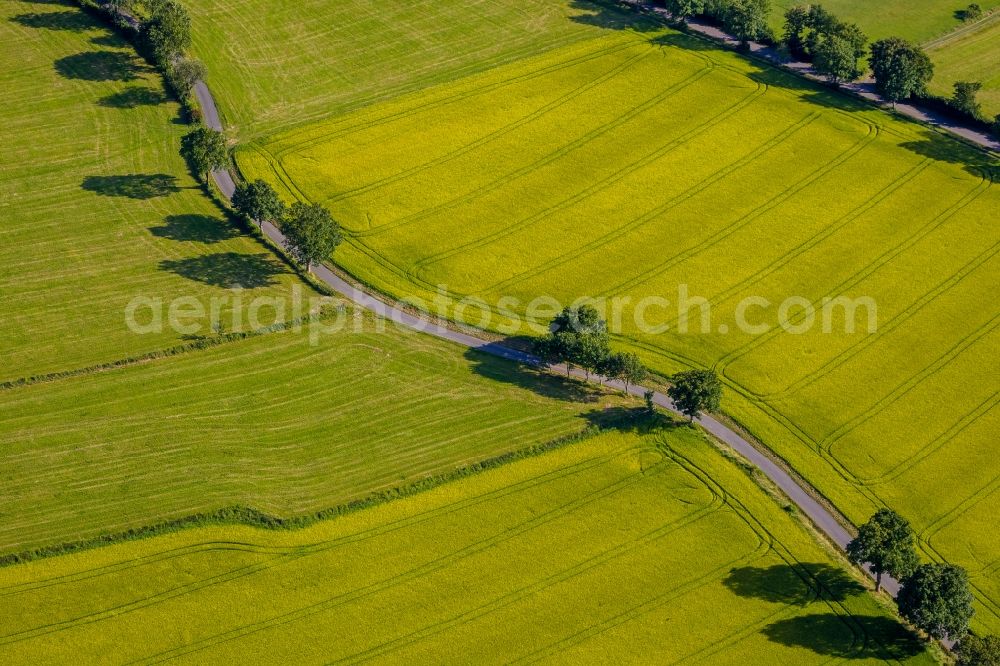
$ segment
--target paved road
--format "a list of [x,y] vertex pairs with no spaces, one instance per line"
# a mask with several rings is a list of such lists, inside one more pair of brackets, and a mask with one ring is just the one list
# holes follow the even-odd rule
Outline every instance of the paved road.
[[[752,445],[738,433],[711,416],[705,415],[698,420],[703,428],[735,450],[757,467],[837,546],[843,550],[852,536],[827,508],[814,499],[812,495],[779,465]],[[315,277],[357,305],[403,326],[421,331],[480,352],[526,364],[537,365],[538,359],[527,353],[444,327],[391,306],[379,298],[352,285],[341,278],[321,263],[312,270]],[[195,93],[201,107],[204,124],[222,132],[222,124],[214,99],[204,82],[198,82],[195,87]],[[212,175],[221,192],[229,199],[235,188],[231,173],[226,170],[217,170]],[[284,247],[284,237],[274,225],[264,221],[262,231],[273,242]],[[677,410],[666,395],[658,392],[653,395],[656,404],[676,414]],[[894,597],[898,591],[898,582],[887,576],[883,578],[883,587]],[[629,386],[629,392],[641,397],[647,389],[641,386]],[[607,382],[609,386],[623,390],[624,386],[619,382]],[[581,371],[573,371],[574,376],[585,378]],[[565,371],[565,367],[556,367],[556,371]]]
[[[981,147],[994,151],[1000,151],[1000,142],[986,132],[968,127],[949,117],[931,110],[906,103],[897,103],[894,108],[896,112],[927,125],[939,128]],[[814,70],[810,63],[798,61],[790,61],[772,48],[756,42],[750,42],[750,51],[756,56],[766,60],[772,64],[818,82],[824,82],[825,78]],[[867,79],[842,85],[842,90],[871,102],[882,108],[890,108],[891,104],[884,99],[876,92],[874,81]],[[687,22],[690,30],[698,34],[734,47],[738,44],[738,40],[718,27],[693,19]],[[667,10],[650,5],[644,0],[624,0],[642,11],[658,14],[668,19],[671,15]]]

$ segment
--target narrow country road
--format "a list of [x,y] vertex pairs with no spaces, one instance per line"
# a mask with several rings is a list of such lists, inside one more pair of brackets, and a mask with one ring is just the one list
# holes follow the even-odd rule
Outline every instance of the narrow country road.
[[[987,132],[969,127],[954,119],[935,111],[909,103],[899,102],[892,109],[897,113],[927,125],[938,128],[987,150],[1000,151],[1000,141]],[[824,77],[815,71],[811,63],[799,61],[790,61],[773,48],[756,42],[749,42],[750,53],[772,65],[820,83],[825,83]],[[841,90],[888,110],[891,106],[876,90],[874,82],[870,78],[840,85]],[[689,30],[701,36],[734,48],[739,44],[738,40],[718,27],[696,19],[690,19],[686,22]],[[669,21],[672,17],[666,9],[652,5],[646,0],[622,0],[637,10],[658,15]]]
[[[752,445],[738,433],[710,415],[704,415],[697,420],[704,429],[746,458],[777,486],[814,525],[843,551],[852,537],[835,516],[779,465]],[[539,360],[530,354],[444,327],[391,306],[373,295],[355,287],[335,274],[326,265],[320,264],[312,270],[315,277],[357,305],[396,323],[477,351],[524,364],[537,365]],[[221,132],[223,128],[216,104],[207,86],[199,80],[194,90],[202,111],[203,122],[209,127]],[[234,180],[229,170],[216,170],[211,175],[220,190],[228,200],[235,190]],[[261,230],[273,242],[284,248],[285,238],[273,224],[264,222]],[[655,403],[675,414],[680,414],[666,395],[657,392],[653,394]],[[883,588],[894,597],[898,594],[898,582],[888,576],[883,576]],[[629,393],[641,397],[648,389],[641,386],[629,386]],[[624,384],[613,380],[605,385],[624,390]],[[573,371],[575,377],[584,378],[582,371]]]

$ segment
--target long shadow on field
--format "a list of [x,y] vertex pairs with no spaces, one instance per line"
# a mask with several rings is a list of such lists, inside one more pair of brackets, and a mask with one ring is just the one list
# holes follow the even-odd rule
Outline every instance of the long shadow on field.
[[131,81],[137,79],[140,72],[144,71],[144,67],[139,63],[133,55],[123,51],[92,51],[65,57],[55,61],[54,66],[56,72],[65,78],[97,82],[108,81]]
[[109,33],[107,34],[93,37],[90,41],[93,45],[124,48],[128,46],[128,42],[116,33]]
[[[870,108],[865,104],[821,84],[761,63],[748,58],[746,62],[754,68],[745,75],[751,80],[766,87],[781,88],[797,91],[804,100],[823,107],[851,112]],[[660,46],[677,48],[682,50],[721,54],[732,53],[731,49],[724,48],[709,40],[681,33],[671,32],[654,38],[650,42]]]
[[601,390],[576,379],[560,377],[527,365],[516,363],[470,349],[465,352],[465,357],[472,362],[472,367],[475,372],[492,380],[516,385],[547,397],[565,401],[589,403],[597,402],[603,394]]
[[818,597],[828,601],[842,601],[865,592],[865,588],[840,567],[822,563],[800,563],[795,565],[781,564],[765,567],[746,566],[732,569],[723,580],[723,584],[738,596],[761,599],[771,602],[805,605]]
[[176,177],[168,174],[135,174],[116,176],[89,176],[84,179],[81,185],[83,189],[103,196],[120,197],[143,200],[166,196],[180,191]]
[[11,17],[9,21],[31,28],[57,30],[66,30],[78,32],[95,29],[99,26],[92,18],[79,11],[60,11],[58,12],[36,13],[27,13]]
[[620,7],[605,0],[572,0],[570,6],[574,9],[582,10],[586,13],[573,16],[570,20],[586,25],[615,30],[633,30],[642,32],[662,29],[662,23],[636,11]]
[[958,141],[948,138],[928,129],[920,130],[921,140],[902,142],[901,146],[919,155],[939,161],[960,165],[969,173],[977,177],[981,177],[985,174],[992,174],[992,178],[997,179],[997,170],[1000,165],[996,160],[988,158],[985,153],[968,147]]
[[845,659],[862,659],[899,660],[914,656],[922,652],[924,647],[914,634],[892,618],[881,616],[848,616],[831,613],[814,615],[803,615],[780,620],[765,627],[762,632],[769,640],[790,647],[809,649],[821,655]]
[[172,215],[165,217],[163,225],[149,228],[152,235],[180,242],[198,242],[208,244],[220,242],[234,238],[239,235],[231,225],[220,219],[206,215],[194,214],[186,214],[182,215]]
[[213,286],[232,289],[239,288],[249,289],[269,286],[277,284],[275,277],[288,271],[268,254],[244,254],[232,252],[227,252],[175,260],[162,260],[159,266],[161,270],[171,272],[185,278]]
[[604,429],[612,429],[624,432],[647,434],[664,431],[680,427],[688,427],[688,423],[671,417],[670,415],[658,410],[654,413],[650,413],[644,406],[627,407],[621,406],[613,406],[600,409],[591,410],[583,415],[589,424]]
[[111,108],[129,109],[141,106],[155,106],[163,103],[167,101],[167,97],[161,92],[150,88],[139,86],[133,86],[122,91],[105,97],[99,100],[98,105]]

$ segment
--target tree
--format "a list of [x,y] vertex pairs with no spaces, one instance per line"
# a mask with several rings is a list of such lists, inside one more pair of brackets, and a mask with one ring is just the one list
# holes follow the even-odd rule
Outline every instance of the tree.
[[913,531],[906,520],[891,509],[883,508],[877,511],[868,522],[860,527],[858,536],[847,544],[847,552],[849,560],[856,565],[869,564],[876,577],[876,591],[881,590],[882,574],[887,573],[899,579],[906,577],[915,569],[919,562],[915,547]]
[[543,366],[548,367],[559,363],[562,359],[562,355],[559,342],[554,334],[550,334],[535,339],[532,344],[532,352],[539,360]]
[[285,235],[288,249],[310,271],[313,263],[331,255],[342,240],[340,227],[326,208],[319,204],[307,204],[296,201],[290,208],[281,229]]
[[576,342],[571,359],[585,371],[588,381],[591,373],[602,368],[610,354],[607,333],[582,333],[576,335]]
[[981,637],[969,634],[956,646],[958,657],[957,666],[1000,666],[1000,637],[991,635]]
[[749,41],[756,39],[767,32],[770,9],[770,0],[731,0],[724,16],[724,25],[727,31],[734,35],[740,41],[740,46],[744,48],[748,46]]
[[247,218],[260,224],[265,220],[280,221],[285,214],[285,206],[273,188],[265,181],[258,179],[250,183],[244,182],[237,185],[231,200],[234,209],[239,213]]
[[783,40],[792,55],[797,58],[806,57],[804,35],[806,29],[810,26],[809,7],[805,5],[795,5],[786,10],[784,17]]
[[628,352],[617,352],[609,355],[601,366],[599,372],[609,379],[623,382],[626,394],[630,385],[638,383],[644,380],[647,374],[646,369],[636,354]]
[[960,639],[967,633],[969,622],[973,614],[973,596],[969,586],[967,574],[963,568],[949,564],[923,564],[904,580],[897,598],[897,602],[901,616],[931,636],[939,640],[947,638]]
[[550,329],[554,332],[562,331],[583,334],[591,333],[600,334],[607,334],[607,325],[596,308],[588,304],[578,306],[566,307],[553,319]]
[[814,57],[821,38],[829,35],[836,34],[841,24],[837,17],[825,9],[821,5],[815,4],[809,6],[808,19],[808,24],[811,30],[806,37],[805,42],[805,49],[810,57]]
[[915,94],[925,93],[927,84],[933,76],[933,65],[927,55],[918,47],[900,38],[888,38],[872,43],[870,62],[877,89],[895,106],[896,102]]
[[971,3],[961,12],[963,21],[971,22],[979,20],[983,16],[982,7],[977,3]]
[[168,63],[190,46],[191,42],[190,30],[191,26],[190,16],[182,6],[173,0],[167,0],[156,4],[151,8],[152,16],[142,25],[142,35],[145,43],[156,60],[162,63]]
[[655,392],[651,390],[646,390],[644,393],[644,400],[646,407],[647,413],[651,415],[656,414],[655,396]]
[[627,393],[630,384],[637,384],[645,380],[648,375],[648,371],[636,354],[625,352],[620,354],[624,368],[621,378],[625,385],[625,389]]
[[834,34],[848,43],[851,47],[853,51],[853,58],[854,70],[853,75],[845,80],[854,80],[861,77],[864,73],[864,69],[858,65],[858,61],[866,55],[867,51],[868,37],[857,24],[851,23],[840,23]]
[[981,107],[976,97],[982,86],[980,82],[960,82],[953,83],[954,90],[951,105],[958,110],[974,118],[979,118],[981,115]]
[[212,170],[224,168],[228,162],[227,148],[225,138],[222,133],[200,125],[182,138],[182,153],[197,174],[206,177]]
[[701,14],[704,10],[704,0],[665,0],[665,6],[675,19],[682,22],[686,22],[689,17]]
[[814,57],[814,65],[816,70],[826,76],[829,81],[835,84],[856,79],[860,75],[857,71],[857,60],[854,55],[854,50],[851,44],[837,35],[828,35],[823,37],[817,45]]
[[191,58],[179,58],[170,65],[167,71],[168,75],[168,79],[175,92],[181,97],[187,96],[198,81],[204,79],[207,74],[207,70],[205,66],[201,61]]
[[721,401],[722,391],[722,386],[715,372],[711,370],[690,370],[673,375],[667,393],[678,410],[692,421],[703,411],[713,411],[718,409]]

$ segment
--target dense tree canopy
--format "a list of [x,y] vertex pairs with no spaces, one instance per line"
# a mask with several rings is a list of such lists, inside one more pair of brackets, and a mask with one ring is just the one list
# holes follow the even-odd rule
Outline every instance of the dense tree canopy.
[[725,28],[745,46],[749,41],[758,39],[767,34],[768,28],[768,19],[770,12],[770,0],[730,0],[724,14],[723,19]]
[[182,138],[182,153],[189,162],[196,173],[205,176],[213,170],[225,167],[228,162],[228,154],[224,134],[200,125]]
[[326,208],[319,204],[307,204],[297,201],[290,208],[282,226],[282,230],[286,238],[287,248],[310,271],[313,263],[329,257],[340,243],[342,239],[340,227]]
[[897,513],[887,508],[881,508],[859,530],[858,536],[847,544],[848,558],[856,565],[869,564],[876,577],[876,590],[880,589],[883,574],[887,573],[900,579],[911,574],[919,562],[916,551],[913,531],[909,523]]
[[957,666],[1000,666],[1000,637],[992,635],[982,636],[968,635],[958,644],[956,650],[958,657]]
[[928,83],[933,75],[933,65],[927,55],[918,47],[900,38],[888,38],[872,43],[870,63],[878,91],[894,104],[915,94],[924,94]]
[[151,17],[142,25],[142,34],[145,44],[156,60],[162,63],[168,63],[191,45],[191,19],[185,9],[178,3],[173,0],[162,0],[155,3],[150,3]]
[[231,201],[235,210],[250,220],[260,223],[266,220],[277,222],[281,220],[285,211],[285,206],[273,188],[266,182],[260,179],[250,182],[243,182],[237,185]]
[[679,411],[693,421],[701,412],[714,411],[719,408],[722,395],[722,385],[714,370],[691,370],[676,374],[671,377],[671,385],[667,393]]
[[705,7],[704,0],[665,0],[665,5],[668,11],[677,19],[683,21],[692,16],[698,15],[703,12]]
[[973,597],[965,570],[959,566],[948,564],[922,564],[903,582],[897,600],[901,616],[936,639],[960,639],[966,635],[973,612]]

